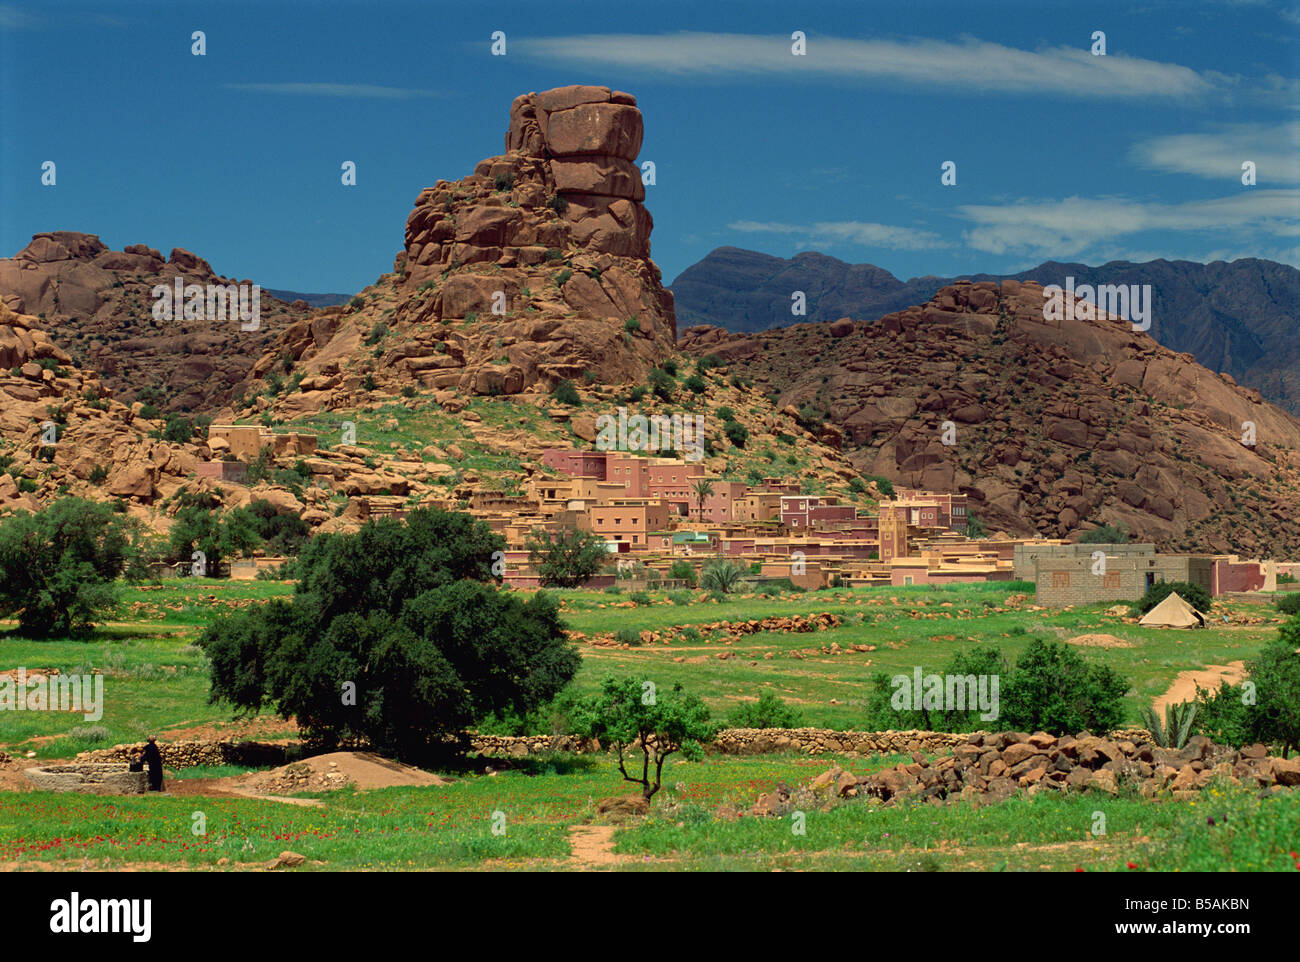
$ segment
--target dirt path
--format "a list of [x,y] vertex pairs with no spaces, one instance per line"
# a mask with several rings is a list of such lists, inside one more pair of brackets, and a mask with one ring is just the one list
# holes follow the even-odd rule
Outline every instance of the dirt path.
[[601,825],[588,825],[586,826],[574,826],[569,829],[569,839],[571,851],[568,867],[583,868],[616,865],[627,857],[616,855],[613,851],[615,826]]
[[1245,669],[1243,661],[1237,660],[1226,665],[1216,666],[1212,665],[1200,670],[1190,670],[1179,673],[1170,688],[1153,702],[1153,706],[1158,715],[1162,717],[1166,705],[1189,701],[1195,699],[1197,686],[1206,689],[1217,689],[1223,680],[1234,684],[1245,678]]

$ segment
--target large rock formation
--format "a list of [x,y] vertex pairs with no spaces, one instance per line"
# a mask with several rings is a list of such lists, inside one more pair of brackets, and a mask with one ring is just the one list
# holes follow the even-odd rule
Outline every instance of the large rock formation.
[[[812,408],[845,433],[847,456],[860,470],[913,486],[966,492],[973,500],[972,511],[990,530],[1066,537],[1099,523],[1126,524],[1137,539],[1172,548],[1289,556],[1300,550],[1297,492],[1300,488],[1300,422],[1251,390],[1198,365],[1190,355],[1173,353],[1118,318],[1045,321],[1043,289],[1037,283],[954,283],[928,302],[834,334],[829,324],[806,324],[743,337],[705,326],[685,330],[681,346],[692,355],[716,354],[737,372],[796,408]],[[1254,447],[1242,442],[1253,431]]]
[[245,379],[255,360],[270,346],[289,321],[309,310],[305,304],[288,305],[263,292],[260,299],[261,319],[258,331],[243,331],[239,320],[165,320],[152,317],[152,289],[159,284],[172,288],[178,276],[184,284],[231,284],[242,283],[216,275],[207,261],[184,249],[175,248],[165,260],[158,250],[137,244],[113,252],[94,234],[57,230],[35,235],[31,243],[12,258],[0,258],[0,301],[17,313],[39,316],[41,324],[80,366],[95,370],[117,397],[130,401],[140,397],[166,411],[195,411],[229,404],[231,387]]
[[282,355],[295,359],[305,377],[302,393],[285,398],[276,408],[286,415],[363,403],[374,390],[393,391],[406,386],[487,395],[547,390],[561,379],[592,378],[612,384],[641,379],[650,366],[673,351],[677,330],[671,297],[648,253],[652,220],[643,203],[645,191],[635,160],[642,141],[642,117],[631,95],[593,86],[574,86],[517,97],[511,107],[504,154],[482,160],[471,175],[455,182],[440,180],[420,193],[406,224],[404,250],[397,255],[394,273],[380,278],[351,305],[301,321],[255,366],[245,387],[255,394]]
[[[1064,284],[1071,275],[1078,285],[1125,284],[1151,285],[1154,304],[1151,335],[1166,348],[1192,354],[1203,366],[1232,375],[1240,383],[1256,388],[1270,401],[1300,417],[1300,269],[1255,257],[1230,262],[1152,261],[1141,263],[1117,261],[1094,267],[1078,263],[1047,262],[1015,275],[974,274],[969,281],[1033,280],[1043,284]],[[831,322],[840,316],[875,317],[924,302],[955,280],[929,276],[902,281],[872,264],[850,264],[821,253],[804,252],[787,259],[733,247],[721,247],[684,271],[671,283],[680,326],[712,325],[736,332],[753,332],[803,321]],[[807,297],[805,318],[790,314],[792,291],[803,291]]]

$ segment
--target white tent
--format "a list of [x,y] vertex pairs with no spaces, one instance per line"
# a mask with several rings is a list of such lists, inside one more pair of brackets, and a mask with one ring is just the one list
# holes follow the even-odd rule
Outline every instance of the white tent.
[[1207,617],[1198,611],[1175,591],[1170,594],[1140,619],[1139,624],[1146,627],[1159,627],[1188,628],[1205,627]]

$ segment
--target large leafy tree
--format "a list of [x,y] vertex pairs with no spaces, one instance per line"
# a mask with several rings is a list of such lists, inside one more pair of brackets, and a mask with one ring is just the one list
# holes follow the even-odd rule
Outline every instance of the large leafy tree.
[[543,587],[577,588],[602,570],[609,560],[609,553],[603,540],[592,532],[575,529],[553,533],[536,528],[527,537],[525,545],[529,552],[530,563],[537,569]]
[[491,571],[493,553],[505,545],[486,525],[466,515],[419,508],[404,523],[389,519],[368,523],[358,533],[323,535],[305,545],[298,562],[299,581],[293,599],[228,616],[207,629],[199,641],[212,662],[212,702],[227,702],[246,712],[272,706],[283,717],[296,717],[312,739],[328,747],[347,739],[364,738],[374,750],[416,761],[445,746],[446,740],[493,713],[523,715],[548,702],[575,675],[579,661],[551,598],[542,592],[526,602],[496,587]]
[[1001,722],[1009,729],[1058,733],[1075,733],[1085,730],[1106,732],[1117,727],[1124,721],[1122,701],[1130,683],[1106,664],[1084,660],[1075,650],[1061,642],[1035,637],[1020,655],[1009,683],[1001,685]]
[[21,513],[0,522],[0,610],[7,614],[17,613],[21,632],[38,638],[81,631],[89,627],[95,617],[117,606],[117,582],[132,555],[131,522],[108,505],[77,498],[62,498],[37,514]]
[[[598,694],[578,703],[571,715],[578,733],[614,747],[620,772],[625,780],[641,786],[643,796],[648,802],[661,787],[663,765],[668,757],[678,752],[692,761],[703,757],[703,743],[712,738],[716,727],[710,722],[708,709],[698,697],[684,691],[679,683],[668,691],[659,691],[653,683],[628,677],[623,679],[605,678]],[[641,764],[638,772],[634,752],[641,751]],[[627,770],[630,754],[632,771]]]

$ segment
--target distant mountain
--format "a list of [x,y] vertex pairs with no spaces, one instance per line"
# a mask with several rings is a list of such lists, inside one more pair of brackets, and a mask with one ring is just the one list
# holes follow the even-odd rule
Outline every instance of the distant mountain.
[[[1063,285],[1069,275],[1079,284],[1151,284],[1154,305],[1151,335],[1168,349],[1193,355],[1200,364],[1259,390],[1266,398],[1293,413],[1300,414],[1300,270],[1268,260],[1249,258],[1226,263],[1158,260],[1140,264],[1116,260],[1099,267],[1050,261],[1021,273],[964,275],[959,279],[987,280],[1016,279]],[[732,247],[721,247],[681,273],[672,284],[680,330],[704,323],[736,332],[751,332],[803,322],[832,321],[844,316],[868,320],[929,300],[939,289],[960,278],[919,277],[905,282],[870,264],[855,265],[812,251],[787,259]],[[803,290],[807,301],[807,316],[791,315],[791,294]]]
[[281,290],[266,288],[266,292],[272,296],[287,303],[291,303],[296,300],[301,300],[307,303],[311,308],[317,308],[340,305],[349,302],[354,295],[341,293],[305,293],[287,290]]

